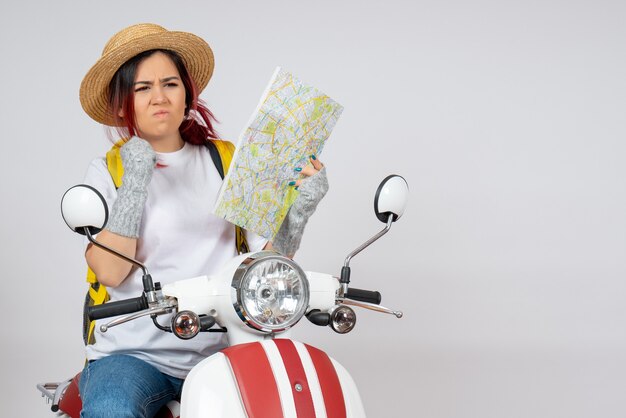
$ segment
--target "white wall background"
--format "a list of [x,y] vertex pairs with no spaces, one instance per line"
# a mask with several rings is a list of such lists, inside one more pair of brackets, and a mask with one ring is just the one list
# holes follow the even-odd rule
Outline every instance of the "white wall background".
[[52,417],[34,387],[37,382],[66,378],[82,367],[81,306],[86,287],[80,238],[70,233],[60,217],[59,201],[66,188],[81,181],[89,161],[109,148],[103,129],[83,114],[77,97],[80,81],[112,34],[130,24],[147,21],[198,34],[214,47],[217,72],[203,96],[220,120],[223,137],[237,139],[276,65],[281,65],[345,105],[345,111],[321,157],[329,169],[331,190],[311,222],[298,258],[306,269],[338,273],[346,253],[382,227],[373,217],[372,198],[378,182],[389,173],[403,174],[410,184],[412,200],[405,215],[384,239],[352,261],[354,286],[381,290],[384,304],[404,310],[403,320],[360,310],[357,329],[344,337],[303,322],[297,337],[327,350],[354,374],[370,417],[489,418],[624,417],[626,377],[626,188],[626,118],[626,3],[620,0],[436,1],[184,1],[4,1],[0,18],[0,54],[1,196],[0,212],[3,326],[0,336],[2,416]]

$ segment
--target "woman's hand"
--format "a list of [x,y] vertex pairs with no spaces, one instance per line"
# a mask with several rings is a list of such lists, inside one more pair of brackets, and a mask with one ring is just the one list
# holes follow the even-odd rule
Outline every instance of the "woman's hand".
[[312,155],[309,160],[310,164],[299,170],[297,168],[296,171],[300,171],[305,177],[304,179],[300,179],[296,181],[291,184],[297,188],[301,185],[303,181],[307,180],[307,178],[315,175],[321,171],[325,166],[317,159],[315,155]]

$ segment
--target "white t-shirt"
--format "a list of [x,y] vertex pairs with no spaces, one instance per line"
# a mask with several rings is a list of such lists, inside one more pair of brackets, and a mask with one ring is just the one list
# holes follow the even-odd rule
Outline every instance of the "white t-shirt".
[[[171,153],[157,153],[158,164],[150,182],[137,245],[136,259],[145,264],[154,281],[163,284],[216,272],[236,254],[234,226],[223,219],[215,216],[212,212],[222,181],[206,147],[185,143],[182,149]],[[164,373],[183,379],[194,365],[206,357],[224,348],[226,340],[224,334],[203,332],[191,340],[182,340],[170,333],[158,330],[149,316],[111,328],[105,333],[100,332],[99,325],[112,319],[97,320],[95,331],[95,344],[87,346],[87,356],[89,360],[99,359],[110,354],[129,354],[149,362]],[[93,160],[87,171],[85,182],[100,191],[110,208],[118,195],[104,158]],[[107,289],[112,301],[140,296],[143,290],[140,270],[133,268],[129,276],[116,288]],[[266,243],[264,238],[246,231],[250,251],[261,250]],[[163,315],[158,318],[161,324],[169,325],[171,315]]]

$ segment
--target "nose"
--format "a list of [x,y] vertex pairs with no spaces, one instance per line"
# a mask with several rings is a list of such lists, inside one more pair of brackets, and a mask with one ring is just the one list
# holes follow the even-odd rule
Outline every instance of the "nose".
[[155,104],[160,104],[165,103],[167,102],[167,98],[164,92],[164,89],[160,86],[156,86],[152,88],[152,103]]

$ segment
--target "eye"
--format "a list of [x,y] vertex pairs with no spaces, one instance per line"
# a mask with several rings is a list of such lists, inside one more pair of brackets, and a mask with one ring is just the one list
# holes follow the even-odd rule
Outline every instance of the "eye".
[[169,82],[165,84],[165,87],[177,87],[178,85],[178,83],[174,82]]
[[139,87],[134,90],[135,92],[139,92],[146,91],[150,88],[147,86],[141,86],[143,87]]

